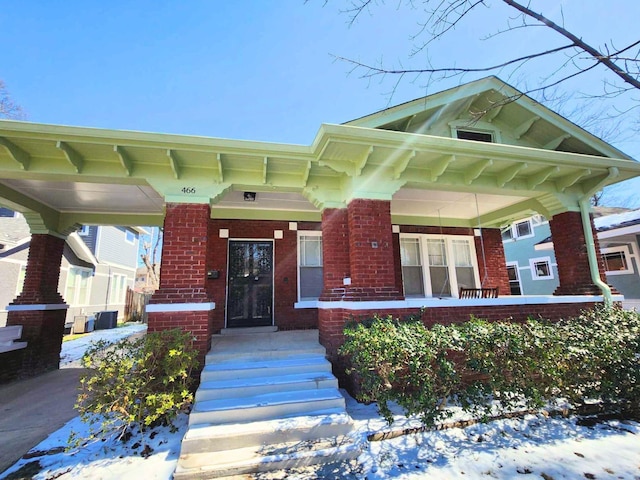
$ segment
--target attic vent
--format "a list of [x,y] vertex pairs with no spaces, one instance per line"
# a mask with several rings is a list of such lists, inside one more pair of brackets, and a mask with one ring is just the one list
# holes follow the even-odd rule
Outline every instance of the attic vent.
[[464,130],[456,129],[456,135],[458,139],[462,139],[469,140],[492,143],[493,141],[493,134],[489,132],[484,132],[469,130]]

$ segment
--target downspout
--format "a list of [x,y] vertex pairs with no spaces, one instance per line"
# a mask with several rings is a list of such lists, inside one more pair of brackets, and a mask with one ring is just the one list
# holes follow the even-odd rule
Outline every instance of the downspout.
[[608,180],[613,179],[619,176],[619,170],[615,167],[609,167],[607,176],[579,199],[579,205],[589,264],[592,282],[602,291],[605,306],[609,307],[613,305],[613,299],[611,289],[600,277],[597,259],[597,255],[589,211],[590,209],[590,200],[593,195],[607,184]]

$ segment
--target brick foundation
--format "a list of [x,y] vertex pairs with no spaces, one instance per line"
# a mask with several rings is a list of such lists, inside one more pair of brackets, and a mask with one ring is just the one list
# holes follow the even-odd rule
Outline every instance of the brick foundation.
[[[602,291],[592,282],[582,221],[580,212],[566,212],[555,216],[549,221],[551,230],[559,277],[559,286],[553,295],[599,295]],[[604,267],[594,226],[592,219],[591,224],[594,238],[599,270],[601,279],[606,278]]]

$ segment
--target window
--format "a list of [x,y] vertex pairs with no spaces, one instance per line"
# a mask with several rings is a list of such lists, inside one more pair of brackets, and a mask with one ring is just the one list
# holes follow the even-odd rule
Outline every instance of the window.
[[317,300],[321,295],[323,288],[323,268],[322,241],[321,232],[311,231],[298,231],[298,291],[300,300]]
[[530,266],[533,280],[545,280],[554,278],[550,257],[542,257],[530,259]]
[[89,285],[92,274],[91,270],[79,267],[70,267],[68,273],[65,291],[65,299],[68,304],[73,305],[84,305],[88,304],[89,298]]
[[514,240],[532,237],[534,234],[531,219],[526,219],[521,221],[515,222],[506,229],[502,231],[502,240]]
[[456,129],[456,135],[458,139],[462,139],[469,140],[492,143],[494,141],[492,132],[488,132],[469,130],[464,130]]
[[125,229],[125,240],[127,243],[134,244],[135,242],[135,235],[132,231],[127,229],[126,231]]
[[89,235],[90,231],[90,227],[86,225],[83,225],[81,229],[78,232],[78,234],[82,236],[86,236]]
[[602,248],[602,257],[604,262],[607,275],[611,275],[630,274],[635,273],[630,259],[630,253],[627,246],[620,246],[618,247]]
[[126,275],[120,274],[113,274],[111,278],[110,294],[109,299],[109,304],[120,304],[125,302],[126,291],[127,287],[127,279]]
[[21,265],[18,277],[16,292],[16,296],[17,296],[21,294],[24,287],[24,283],[26,275],[26,265]]
[[507,271],[509,280],[510,290],[511,295],[522,295],[522,290],[518,268],[518,264],[514,262],[514,263],[507,264]]
[[454,236],[416,235],[409,235],[400,237],[402,271],[405,296],[410,297],[422,297],[426,296],[445,297],[456,296],[459,288],[476,288],[479,283],[477,270],[475,249],[472,237]]
[[402,270],[405,296],[410,297],[424,297],[423,268],[421,259],[419,239],[415,238],[401,238],[400,241]]
[[5,217],[12,218],[16,216],[15,212],[14,211],[7,208],[1,207],[0,208],[0,217]]

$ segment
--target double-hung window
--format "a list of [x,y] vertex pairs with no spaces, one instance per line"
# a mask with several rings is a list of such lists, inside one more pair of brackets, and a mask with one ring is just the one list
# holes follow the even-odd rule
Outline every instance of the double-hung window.
[[321,232],[315,231],[298,231],[298,286],[299,298],[301,301],[308,300],[317,300],[322,292],[323,288],[323,270],[322,239]]
[[87,305],[89,301],[89,292],[90,280],[92,276],[92,270],[80,267],[70,267],[68,273],[65,291],[65,301],[71,305]]
[[416,235],[407,234],[401,236],[400,240],[403,281],[405,296],[410,297],[446,297],[457,296],[458,288],[477,288],[479,280],[475,249],[473,237],[460,236]]
[[533,237],[534,233],[533,230],[532,219],[525,219],[514,223],[504,230],[502,232],[502,236],[503,240],[514,240]]

